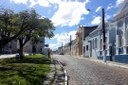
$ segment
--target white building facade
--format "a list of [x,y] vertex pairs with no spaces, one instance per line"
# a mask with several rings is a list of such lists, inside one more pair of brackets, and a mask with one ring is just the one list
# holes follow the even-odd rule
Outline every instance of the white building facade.
[[[88,56],[96,59],[103,59],[103,34],[102,29],[103,31],[102,26],[102,24],[101,24],[96,28],[98,29],[96,29],[90,33],[88,37],[85,38],[85,44],[84,42],[85,46],[85,49],[89,50],[84,54],[86,55],[90,55]],[[105,26],[105,31],[106,47],[105,52],[107,61],[108,60],[112,60],[110,61],[114,60],[114,53],[115,55],[114,49],[115,45],[114,47],[115,43],[115,30],[114,25],[113,23],[109,23],[107,22]]]
[[115,44],[116,46],[115,51],[116,49],[115,60],[116,62],[127,63],[128,63],[128,0],[125,0],[125,1],[120,9],[117,13],[115,17],[114,16],[116,31],[116,43]]

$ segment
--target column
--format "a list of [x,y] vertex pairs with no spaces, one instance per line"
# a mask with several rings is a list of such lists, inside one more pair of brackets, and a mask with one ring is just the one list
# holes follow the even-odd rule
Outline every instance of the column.
[[115,42],[116,46],[116,55],[119,55],[119,50],[118,52],[119,48],[118,49],[119,45],[119,35],[116,34],[116,44]]
[[125,21],[125,17],[123,20],[123,53],[124,55],[127,54],[126,43],[127,42],[126,39],[126,34]]
[[116,48],[115,47],[116,51],[116,55],[119,55],[118,46],[119,48],[119,36],[117,34],[117,21],[115,24],[116,31],[115,35],[116,33],[116,40],[115,44]]

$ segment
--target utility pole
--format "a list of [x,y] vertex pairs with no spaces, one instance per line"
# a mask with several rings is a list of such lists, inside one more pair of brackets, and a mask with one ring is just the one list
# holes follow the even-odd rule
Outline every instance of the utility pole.
[[[106,62],[106,44],[105,31],[105,15],[104,8],[102,8],[102,27],[103,39],[103,61]],[[94,12],[89,9],[87,9],[88,11],[92,12]],[[99,14],[95,13],[96,14],[99,16],[101,16]]]
[[71,44],[72,46],[71,38],[72,38],[70,34],[70,56],[71,54]]
[[63,42],[62,45],[62,55],[64,53],[63,50]]
[[105,31],[105,15],[104,8],[102,8],[102,24],[103,36],[103,61],[106,62],[106,44]]

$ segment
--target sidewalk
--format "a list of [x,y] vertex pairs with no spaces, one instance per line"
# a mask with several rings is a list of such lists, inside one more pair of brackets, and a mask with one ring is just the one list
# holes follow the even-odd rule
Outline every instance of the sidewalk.
[[72,56],[76,58],[89,60],[95,62],[100,63],[111,66],[116,66],[116,67],[128,69],[128,64],[122,63],[111,61],[104,62],[103,60],[102,60],[91,58],[80,56]]
[[46,82],[45,80],[43,85],[67,85],[67,77],[66,72],[63,67],[61,63],[58,61],[54,59],[52,59],[51,62],[52,62],[51,65],[51,71],[48,75],[46,79]]
[[0,59],[7,58],[11,58],[16,56],[16,54],[2,54],[1,56],[0,54]]
[[[15,56],[18,54],[2,54],[1,56],[0,54],[0,59],[7,58],[17,57]],[[25,53],[24,55],[30,55],[26,53]]]
[[[103,60],[94,59],[90,58],[88,58],[88,60],[96,62],[105,64],[111,66],[116,66],[116,67],[128,69],[128,64],[122,63],[111,61],[104,62]],[[86,57],[86,59],[87,59],[87,58]]]

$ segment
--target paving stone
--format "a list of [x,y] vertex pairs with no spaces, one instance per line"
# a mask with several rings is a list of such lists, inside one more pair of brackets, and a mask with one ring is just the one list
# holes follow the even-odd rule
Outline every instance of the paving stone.
[[81,58],[74,57],[70,56],[63,56],[65,55],[59,56],[58,55],[53,57],[55,58],[59,61],[66,64],[64,67],[66,70],[69,77],[69,85],[128,85],[128,69],[119,68],[114,66],[111,66],[104,64],[91,61]]

